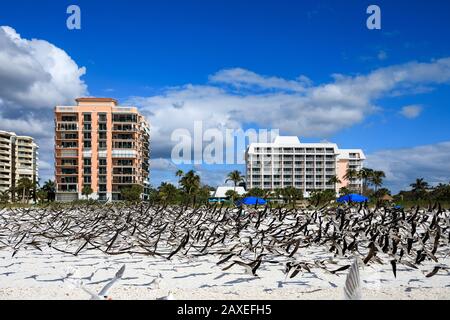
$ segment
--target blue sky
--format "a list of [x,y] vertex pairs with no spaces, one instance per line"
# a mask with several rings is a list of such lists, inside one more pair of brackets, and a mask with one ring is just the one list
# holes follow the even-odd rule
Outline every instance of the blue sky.
[[[298,134],[303,141],[331,140],[344,148],[360,147],[371,157],[368,163],[391,172],[386,185],[396,190],[407,187],[416,177],[423,176],[434,183],[450,180],[450,168],[441,152],[430,158],[413,158],[411,168],[401,174],[395,173],[402,169],[397,158],[388,163],[380,155],[391,150],[400,150],[397,154],[412,154],[422,146],[442,150],[440,143],[450,141],[449,78],[438,78],[449,70],[446,58],[450,57],[450,1],[420,1],[209,1],[205,0],[191,1],[101,1],[97,0],[47,1],[18,0],[0,2],[0,25],[12,27],[22,40],[41,39],[64,51],[77,68],[85,67],[85,73],[74,78],[83,82],[74,89],[64,91],[53,104],[43,105],[41,114],[38,106],[0,94],[2,128],[16,120],[27,119],[29,125],[36,117],[48,122],[53,105],[69,101],[78,93],[100,96],[112,96],[124,103],[137,104],[160,128],[159,120],[173,116],[163,112],[175,101],[187,106],[185,128],[190,128],[197,112],[199,97],[208,92],[208,108],[221,115],[221,106],[238,97],[257,102],[254,89],[236,82],[237,70],[245,70],[245,76],[265,80],[264,86],[257,85],[257,99],[268,93],[275,106],[283,98],[287,87],[273,87],[273,78],[296,82],[301,74],[308,78],[308,90],[335,83],[334,73],[348,77],[367,76],[377,71],[398,66],[409,69],[408,63],[426,63],[434,72],[434,78],[421,79],[412,83],[402,83],[368,96],[367,101],[356,107],[351,102],[339,103],[341,109],[348,105],[357,108],[346,124],[327,129],[333,119],[322,120],[320,113],[332,114],[325,107],[317,108],[317,118],[309,115],[305,121],[317,121],[317,127],[306,125],[297,131],[291,123],[288,129],[280,127],[280,134]],[[160,142],[170,139],[158,130],[154,155],[158,159],[152,183],[157,185],[161,180],[172,179],[174,167],[167,162],[170,146]],[[82,30],[72,31],[66,28],[66,7],[71,4],[80,5],[82,15]],[[371,4],[380,5],[382,12],[382,30],[367,30],[366,25],[366,7]],[[286,122],[265,120],[250,122],[247,117],[241,123],[231,116],[222,124],[246,127],[268,127]],[[34,127],[16,125],[18,131],[37,135],[43,150],[51,150],[51,136]],[[229,167],[204,167],[199,169],[212,184],[219,183]],[[51,152],[45,152],[42,161],[43,178],[52,175]],[[6,83],[14,70],[1,70],[0,81]],[[296,93],[289,92],[289,102],[295,107]],[[418,111],[406,117],[403,107]],[[225,90],[223,94],[210,93],[210,89]],[[224,77],[220,71],[235,70]],[[297,112],[292,117],[303,117],[304,112]],[[31,49],[30,57],[39,61],[43,57],[34,57]],[[222,115],[226,117],[231,113],[228,108]],[[294,110],[287,108],[285,118]],[[214,97],[225,102],[215,104]],[[74,77],[74,72],[63,76]],[[389,79],[389,70],[383,73]],[[445,61],[435,66],[435,61]]]

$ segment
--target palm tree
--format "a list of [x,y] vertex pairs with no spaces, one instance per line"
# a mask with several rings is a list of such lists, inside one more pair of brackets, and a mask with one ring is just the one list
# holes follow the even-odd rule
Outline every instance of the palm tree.
[[184,174],[184,172],[180,169],[176,171],[175,176],[179,178],[178,182],[178,186],[180,186],[180,181]]
[[172,184],[171,183],[163,182],[158,189],[158,195],[161,200],[166,203],[171,203],[176,197],[177,191],[178,191],[176,187]]
[[239,182],[243,182],[244,181],[244,177],[242,176],[240,171],[234,170],[236,171],[233,171],[228,174],[228,177],[225,181],[226,184],[228,181],[232,181],[234,184],[234,191],[236,191],[236,188]]
[[359,175],[358,171],[354,169],[348,168],[345,175],[344,174],[344,179],[349,181],[351,185],[352,181],[353,181],[359,177]]
[[86,185],[85,185],[82,190],[82,195],[86,196],[86,200],[88,200],[89,194],[90,196],[93,192],[92,188],[90,187],[92,186]]
[[336,184],[340,184],[343,182],[339,179],[340,178],[336,176],[332,176],[328,181],[327,184],[334,185],[336,190]]
[[418,179],[413,183],[409,185],[412,187],[412,191],[416,193],[416,192],[423,191],[424,191],[429,188],[429,186],[428,182],[424,181],[424,179],[422,178]]
[[352,193],[351,190],[346,187],[343,187],[339,189],[339,195],[342,196],[348,195]]
[[42,189],[39,189],[36,193],[37,199],[38,199],[40,203],[42,203],[47,199],[48,195],[46,191],[41,188]]
[[10,198],[10,195],[9,197],[10,190],[3,190],[5,191],[0,191],[0,203],[8,203],[8,202]]
[[263,190],[259,188],[254,188],[247,191],[246,196],[253,197],[258,197],[262,198],[266,196],[266,191]]
[[374,170],[369,168],[363,168],[359,171],[358,176],[363,182],[363,188],[362,193],[363,193],[367,190],[369,183],[370,183],[373,176]]
[[349,180],[353,180],[357,178],[358,178],[358,171],[354,169],[348,168],[345,175],[344,174],[344,179]]
[[200,188],[200,176],[197,175],[194,170],[192,170],[188,172],[180,179],[180,184],[183,189],[189,197],[193,196],[194,194],[194,197],[196,193]]
[[291,186],[290,186],[281,190],[283,195],[288,199],[288,203],[293,202],[295,207],[297,200],[301,200],[303,199],[303,195],[302,191]]
[[425,194],[427,189],[431,188],[430,187],[428,183],[422,178],[418,179],[416,179],[416,181],[410,185],[412,188],[412,192],[415,196],[417,199],[421,199]]
[[377,192],[379,187],[381,187],[383,184],[383,179],[386,177],[384,172],[382,171],[373,171],[372,177],[371,180],[372,183],[375,187],[375,192]]
[[56,192],[56,185],[54,181],[50,180],[49,180],[45,182],[43,187],[41,189],[47,192],[47,200],[50,201],[54,201]]
[[275,188],[273,191],[274,196],[277,200],[278,199],[283,195],[283,190],[280,188]]
[[232,190],[228,190],[225,194],[226,196],[230,198],[233,203],[235,202],[235,200],[239,198],[239,194],[236,191]]
[[24,202],[28,203],[30,190],[32,189],[34,184],[33,183],[30,179],[23,177],[24,178],[20,178],[17,185],[17,189],[22,193],[22,202]]

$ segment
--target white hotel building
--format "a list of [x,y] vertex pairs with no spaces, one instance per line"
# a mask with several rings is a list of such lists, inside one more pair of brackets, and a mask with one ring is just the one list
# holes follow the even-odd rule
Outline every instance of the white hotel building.
[[[15,190],[19,180],[22,178],[27,178],[31,181],[34,182],[38,181],[38,147],[33,138],[26,136],[19,136],[12,132],[2,131],[0,129],[0,191]],[[15,195],[12,192],[13,199]]]
[[[297,137],[285,136],[278,136],[273,143],[253,143],[249,145],[245,154],[246,164],[247,188],[259,188],[265,190],[273,190],[279,188],[293,187],[304,191],[305,198],[309,196],[310,192],[314,190],[334,190],[338,193],[341,187],[345,187],[359,191],[362,187],[362,181],[358,179],[349,181],[344,178],[348,168],[358,170],[362,168],[365,155],[361,149],[339,149],[335,143],[301,143]],[[328,183],[331,178],[337,176],[342,183],[334,184]]]

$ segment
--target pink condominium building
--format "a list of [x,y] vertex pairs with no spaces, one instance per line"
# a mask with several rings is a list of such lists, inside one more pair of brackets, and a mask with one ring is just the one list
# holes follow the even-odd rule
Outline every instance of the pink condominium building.
[[[278,136],[273,143],[251,143],[245,153],[247,184],[247,188],[259,188],[265,190],[273,190],[279,188],[293,187],[302,190],[307,198],[313,190],[334,190],[338,193],[341,187],[346,187],[358,191],[362,186],[362,181],[358,179],[350,181],[344,178],[348,169],[361,170],[365,156],[361,149],[339,149],[335,143],[303,143],[295,136]],[[329,181],[335,176],[342,182],[334,184]]]
[[78,98],[76,106],[56,106],[55,111],[55,173],[57,188],[57,201],[70,201],[86,198],[82,195],[82,191],[85,186],[90,186],[93,192],[88,198],[102,200],[121,200],[121,189],[135,185],[141,185],[145,188],[149,185],[150,139],[150,132],[149,125],[135,107],[119,107],[116,100],[108,98]]

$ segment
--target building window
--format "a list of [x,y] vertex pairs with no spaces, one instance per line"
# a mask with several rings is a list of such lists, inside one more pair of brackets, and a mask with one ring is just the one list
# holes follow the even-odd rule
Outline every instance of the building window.
[[107,120],[107,115],[104,113],[100,113],[98,116],[98,121],[101,122],[106,122]]
[[84,122],[91,122],[91,114],[83,114],[84,120]]

